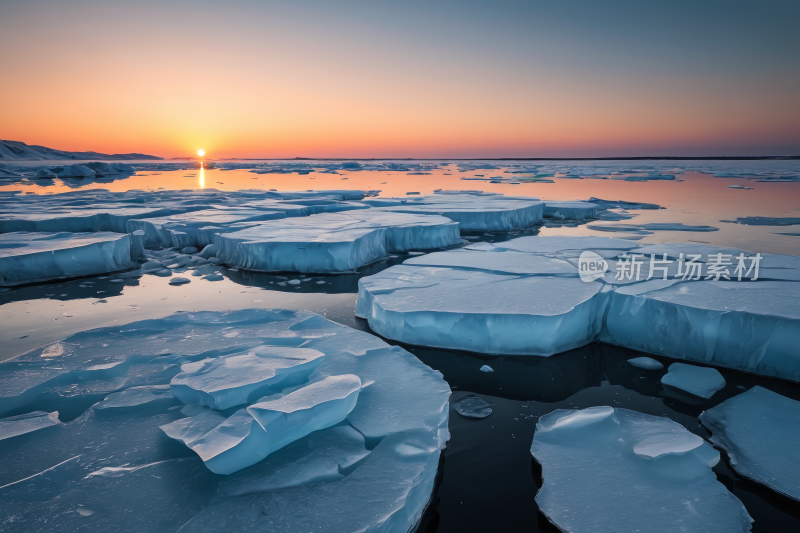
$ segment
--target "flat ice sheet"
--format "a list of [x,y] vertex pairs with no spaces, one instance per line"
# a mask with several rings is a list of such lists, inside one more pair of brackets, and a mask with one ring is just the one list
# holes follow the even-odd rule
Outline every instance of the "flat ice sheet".
[[[476,243],[457,250],[419,256],[360,280],[356,314],[368,320],[371,328],[381,335],[403,342],[435,347],[462,349],[481,353],[548,356],[598,340],[654,354],[800,381],[800,357],[792,341],[800,336],[800,262],[797,257],[768,254],[761,256],[758,275],[744,273],[740,282],[735,270],[742,254],[746,268],[756,259],[754,254],[699,244],[638,245],[622,238],[534,236],[493,243]],[[591,261],[608,271],[581,278],[578,271],[586,251]],[[713,269],[715,256],[728,261],[717,281]],[[687,276],[687,262],[697,257],[700,275]],[[639,276],[621,268],[638,256]],[[657,268],[666,255],[666,274]]]
[[[432,494],[442,447],[448,439],[449,388],[440,375],[401,348],[389,346],[377,337],[336,324],[312,313],[262,309],[227,312],[178,313],[169,317],[83,332],[0,363],[0,414],[25,407],[29,420],[0,419],[2,450],[7,459],[0,473],[0,520],[7,524],[13,517],[14,531],[141,531],[158,532],[223,530],[264,531],[261,509],[269,508],[268,529],[304,532],[310,531],[413,530]],[[297,350],[325,354],[320,364],[304,378],[239,406],[221,410],[171,397],[169,384],[184,366],[261,349],[262,358],[292,358]],[[83,413],[56,428],[20,431],[12,424],[29,424],[54,414],[34,412],[52,403],[84,407]],[[265,455],[257,436],[262,423],[289,442]],[[228,476],[215,474],[203,459],[218,457],[217,467]]]
[[141,237],[132,235],[106,232],[92,233],[41,233],[13,232],[0,235],[0,286],[7,286],[73,277],[107,273],[134,268],[140,265],[133,260],[143,256]]
[[800,500],[800,458],[796,452],[798,439],[800,435],[800,402],[791,399],[759,386],[754,387],[700,414],[700,421],[712,433],[711,442],[726,451],[733,469],[741,475],[796,500]]
[[752,520],[742,503],[719,482],[711,469],[719,460],[719,453],[697,436],[671,420],[625,409],[602,406],[578,410],[557,410],[539,419],[530,452],[542,466],[543,485],[536,497],[539,508],[561,531],[572,533],[594,533],[602,531],[621,531],[723,533],[750,532]]

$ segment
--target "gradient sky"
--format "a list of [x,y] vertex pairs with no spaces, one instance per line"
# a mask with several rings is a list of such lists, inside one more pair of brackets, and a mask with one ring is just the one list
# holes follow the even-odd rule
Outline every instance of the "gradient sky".
[[422,1],[129,1],[0,0],[0,138],[74,151],[140,152],[169,157],[190,155],[204,147],[208,157],[564,157],[659,155],[751,155],[800,154],[800,1],[744,1]]

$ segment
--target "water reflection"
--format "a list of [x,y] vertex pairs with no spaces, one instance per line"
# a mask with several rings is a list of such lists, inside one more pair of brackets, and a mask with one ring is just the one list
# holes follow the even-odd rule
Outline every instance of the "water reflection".
[[201,160],[200,164],[199,173],[199,188],[204,190],[205,186],[205,171],[204,164]]

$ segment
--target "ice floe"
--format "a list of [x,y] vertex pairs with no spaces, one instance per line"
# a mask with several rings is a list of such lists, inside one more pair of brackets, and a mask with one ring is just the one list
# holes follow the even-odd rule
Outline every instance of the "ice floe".
[[674,363],[669,366],[668,371],[661,379],[661,383],[681,390],[696,396],[708,399],[716,392],[724,388],[726,383],[722,375],[714,368],[701,367],[679,363]]
[[558,410],[539,418],[530,451],[542,468],[543,485],[535,499],[541,512],[563,532],[625,531],[670,532],[676,531],[729,533],[750,531],[752,520],[741,502],[720,483],[711,469],[719,460],[719,452],[674,421],[625,409],[604,406],[577,410]]
[[[416,257],[360,281],[356,315],[368,320],[371,328],[382,336],[413,344],[495,354],[548,356],[598,340],[654,354],[800,381],[800,363],[792,339],[800,335],[800,286],[795,282],[800,274],[800,258],[763,254],[757,278],[753,270],[740,281],[734,271],[741,253],[746,267],[756,259],[755,254],[698,244],[640,246],[625,240],[601,237],[543,237],[533,236],[496,243],[476,243],[457,250]],[[597,256],[594,261],[610,271],[584,282],[579,276],[580,256],[588,250]],[[641,277],[628,279],[620,265],[636,254],[642,257]],[[728,279],[709,271],[717,254],[729,255]],[[700,279],[686,275],[688,256],[702,254]],[[664,255],[674,260],[666,271],[649,271],[650,259],[664,260]]]
[[717,406],[706,411],[700,415],[700,421],[712,433],[711,442],[726,451],[733,469],[739,474],[796,500],[800,500],[800,460],[797,455],[796,449],[800,424],[800,402],[791,399],[759,386],[755,386],[746,392],[729,399]]
[[430,196],[396,199],[383,199],[368,200],[364,202],[386,211],[420,214],[441,215],[459,223],[461,231],[503,231],[522,228],[541,222],[544,212],[544,203],[535,198],[509,197],[498,195],[435,194]]
[[336,272],[350,271],[383,258],[391,252],[448,247],[460,242],[458,225],[443,216],[393,213],[372,209],[345,213],[320,214],[304,218],[294,218],[265,222],[237,232],[217,234],[213,238],[218,250],[217,255],[225,264],[250,270],[265,271]]
[[[35,431],[1,440],[4,457],[11,458],[0,472],[1,519],[24,531],[84,530],[193,531],[232,529],[243,532],[270,529],[284,531],[339,530],[413,531],[432,495],[441,451],[448,438],[449,388],[440,375],[400,347],[391,347],[374,336],[339,325],[312,313],[275,310],[245,310],[220,313],[179,313],[169,317],[83,332],[0,364],[0,413],[26,408],[31,419],[49,414],[34,412],[46,405],[63,405],[74,414],[55,431]],[[309,372],[294,372],[275,389],[256,392],[263,360],[281,361],[284,369],[310,359],[318,364]],[[228,410],[208,408],[223,397],[230,398]],[[184,396],[176,385],[189,381],[191,394]],[[5,432],[11,420],[0,418],[0,432]],[[224,371],[210,362],[223,359]],[[237,358],[250,353],[262,360]],[[261,510],[271,509],[265,523]]]
[[663,364],[656,360],[652,358],[648,357],[638,357],[627,360],[629,361],[627,362],[635,367],[647,370],[660,370],[664,368]]
[[41,233],[13,232],[0,235],[0,286],[9,286],[58,279],[114,272],[139,267],[138,261],[144,254],[139,236],[107,232],[89,233]]

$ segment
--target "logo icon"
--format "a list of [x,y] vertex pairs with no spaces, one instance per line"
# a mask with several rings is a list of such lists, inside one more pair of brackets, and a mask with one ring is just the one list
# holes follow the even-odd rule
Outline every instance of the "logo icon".
[[590,251],[585,251],[580,254],[578,263],[580,279],[585,282],[591,282],[603,276],[608,270],[608,263],[602,257],[595,253]]

